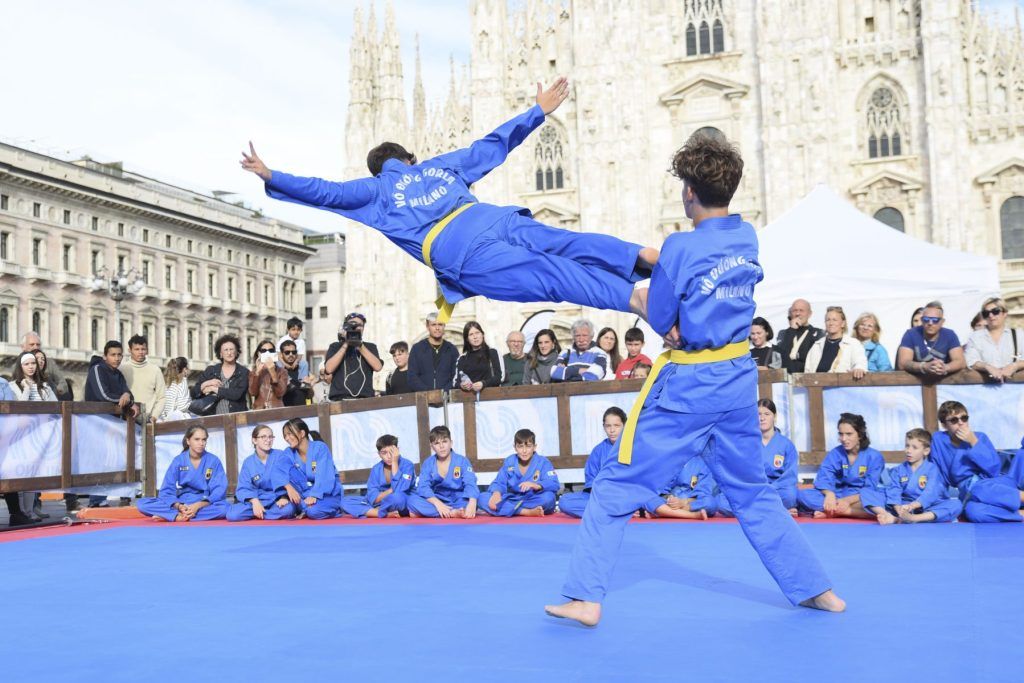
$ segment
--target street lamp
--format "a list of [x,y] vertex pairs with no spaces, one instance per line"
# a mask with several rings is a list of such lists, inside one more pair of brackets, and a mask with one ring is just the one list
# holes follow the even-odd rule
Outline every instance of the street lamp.
[[115,335],[121,336],[121,302],[127,295],[138,295],[146,285],[141,273],[133,266],[126,271],[120,268],[115,273],[106,266],[102,266],[93,276],[87,283],[92,291],[97,292],[106,290],[115,303]]

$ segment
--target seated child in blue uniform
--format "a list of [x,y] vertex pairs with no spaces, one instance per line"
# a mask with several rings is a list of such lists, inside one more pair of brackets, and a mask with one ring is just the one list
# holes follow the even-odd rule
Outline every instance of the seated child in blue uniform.
[[389,434],[385,434],[378,438],[375,445],[380,461],[372,467],[367,482],[366,497],[346,496],[342,498],[342,512],[357,517],[367,517],[376,518],[408,516],[408,496],[413,489],[416,477],[414,464],[409,460],[401,457],[396,436]]
[[715,492],[716,484],[710,469],[701,457],[694,457],[689,460],[675,477],[668,494],[664,497],[653,497],[644,507],[648,513],[661,518],[692,519],[706,520],[717,513],[718,507]]
[[746,537],[791,603],[836,612],[845,610],[845,603],[832,592],[830,581],[796,523],[766,480],[761,458],[757,417],[757,367],[749,353],[748,337],[755,309],[754,289],[763,278],[754,228],[728,209],[742,176],[743,162],[737,149],[720,135],[694,134],[672,160],[674,174],[683,180],[682,204],[695,229],[668,235],[651,277],[646,316],[652,328],[672,346],[658,357],[633,406],[613,458],[598,472],[579,530],[562,593],[569,602],[545,606],[546,613],[594,627],[597,623],[631,513],[654,495],[663,482],[675,476],[690,459],[701,457],[728,499]]
[[337,516],[340,510],[342,491],[331,451],[323,441],[313,439],[307,424],[300,418],[294,418],[287,421],[282,428],[282,435],[289,447],[285,452],[289,460],[289,483],[285,485],[289,500],[299,508],[299,516],[311,519],[325,519]]
[[860,496],[862,490],[879,488],[885,467],[884,458],[881,453],[871,447],[864,418],[858,414],[842,413],[837,426],[840,445],[826,454],[815,477],[813,489],[803,489],[798,492],[798,501],[802,510],[812,511],[815,518],[845,517],[874,519],[876,515],[864,509]]
[[586,461],[584,471],[584,486],[582,491],[565,493],[561,495],[558,501],[558,507],[559,511],[574,517],[581,518],[583,514],[590,497],[590,492],[595,477],[612,450],[621,433],[626,421],[626,414],[622,409],[613,406],[607,409],[603,415],[602,424],[607,438],[593,448]]
[[285,487],[289,480],[291,458],[285,451],[273,448],[274,434],[269,426],[261,424],[254,428],[251,438],[255,451],[245,459],[239,475],[235,493],[236,503],[230,506],[227,512],[227,520],[234,522],[256,519],[267,520],[287,519],[295,516],[297,509],[289,499]]
[[[778,493],[783,505],[793,516],[797,516],[797,480],[799,464],[799,455],[793,442],[783,435],[776,426],[777,408],[772,399],[761,399],[757,402],[759,426],[761,437],[761,454],[768,481]],[[719,492],[717,499],[719,513],[726,516],[734,516],[725,495]]]
[[866,487],[861,491],[861,500],[864,508],[876,515],[879,524],[888,525],[897,523],[948,522],[955,520],[963,508],[958,499],[950,499],[947,491],[948,487],[938,468],[928,457],[931,449],[932,437],[927,430],[916,428],[906,432],[905,447],[906,461],[889,470],[889,484],[884,488],[870,489]]
[[1021,522],[1021,494],[1011,478],[1001,475],[1002,460],[991,441],[983,432],[974,432],[969,423],[969,417],[966,407],[958,401],[947,401],[940,405],[938,412],[939,423],[943,430],[935,433],[932,442],[931,459],[938,467],[948,484],[958,489],[960,499],[964,504],[964,517],[970,522]]
[[412,517],[469,518],[476,517],[477,499],[480,493],[471,463],[465,456],[452,451],[451,431],[445,426],[435,426],[428,435],[433,453],[422,464],[417,486],[414,493],[408,496],[408,508]]
[[477,510],[493,516],[509,517],[517,515],[524,516],[541,516],[554,513],[560,484],[553,465],[547,458],[536,453],[536,436],[530,429],[519,429],[514,436],[514,446],[516,453],[506,458],[489,488],[479,496]]
[[208,437],[207,429],[198,425],[193,425],[186,432],[182,441],[183,451],[172,460],[165,474],[160,490],[155,498],[141,498],[137,504],[138,511],[145,515],[175,522],[203,521],[223,519],[229,507],[226,500],[227,477],[220,459],[205,450]]
[[501,207],[477,202],[468,188],[506,160],[509,153],[525,140],[568,95],[568,82],[561,77],[545,91],[538,85],[536,105],[465,149],[456,150],[422,162],[400,145],[387,141],[370,151],[366,162],[373,177],[338,183],[272,171],[258,158],[250,142],[250,154],[243,153],[242,167],[264,179],[269,197],[333,211],[381,232],[387,239],[434,271],[441,293],[439,322],[447,322],[451,305],[476,294],[497,300],[522,302],[565,301],[587,306],[640,313],[647,289],[634,289],[634,283],[648,276],[658,251],[602,234],[576,232],[546,226],[534,220],[528,209],[513,206]]

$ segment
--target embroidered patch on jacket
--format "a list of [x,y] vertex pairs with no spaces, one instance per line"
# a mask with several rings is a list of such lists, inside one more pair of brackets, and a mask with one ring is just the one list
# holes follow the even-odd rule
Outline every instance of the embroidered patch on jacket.
[[784,454],[776,454],[773,460],[773,464],[774,468],[778,469],[783,467],[785,460]]
[[858,469],[858,476],[862,477],[866,475],[868,469],[867,466],[859,466]]
[[927,475],[921,475],[918,480],[918,485],[920,489],[925,489],[927,485],[928,480]]
[[205,478],[208,482],[212,477],[213,472],[212,468],[207,468],[205,471]]
[[461,467],[457,466],[454,468],[453,477],[458,480],[461,476]]

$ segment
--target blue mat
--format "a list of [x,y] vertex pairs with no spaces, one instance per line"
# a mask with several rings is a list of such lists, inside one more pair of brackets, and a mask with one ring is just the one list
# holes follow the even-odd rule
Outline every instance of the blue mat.
[[557,600],[576,529],[575,524],[405,525],[365,523],[361,525],[132,527],[1,544],[0,602],[11,619],[2,642],[4,681],[54,681],[66,677],[86,681],[328,680],[391,681],[660,681],[1019,681],[1024,679],[1024,528],[1020,525],[925,525],[884,528],[852,524],[803,525],[850,609],[839,616],[788,606],[735,524],[631,524],[600,627],[591,631],[543,616],[542,605]]

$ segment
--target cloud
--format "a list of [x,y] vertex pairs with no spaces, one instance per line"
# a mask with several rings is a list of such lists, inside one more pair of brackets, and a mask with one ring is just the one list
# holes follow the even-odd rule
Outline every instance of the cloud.
[[[128,0],[99,0],[89,3],[67,0],[50,0],[44,3],[11,3],[4,9],[4,54],[23,56],[18,68],[4,71],[5,106],[0,109],[0,139],[65,158],[89,155],[102,161],[123,160],[127,168],[165,181],[203,191],[238,190],[242,199],[272,215],[309,227],[337,231],[341,223],[331,214],[268,200],[256,179],[241,172],[236,161],[247,139],[253,139],[267,162],[302,174],[339,177],[344,167],[344,132],[349,71],[349,45],[355,1],[307,0],[302,2],[223,0],[179,0],[173,3],[141,3]],[[413,35],[420,31],[428,96],[441,97],[447,92],[448,50],[468,58],[468,0],[443,0],[426,6],[414,0],[395,1],[407,88],[411,92],[414,60]],[[384,3],[377,3],[377,21],[383,25]]]

